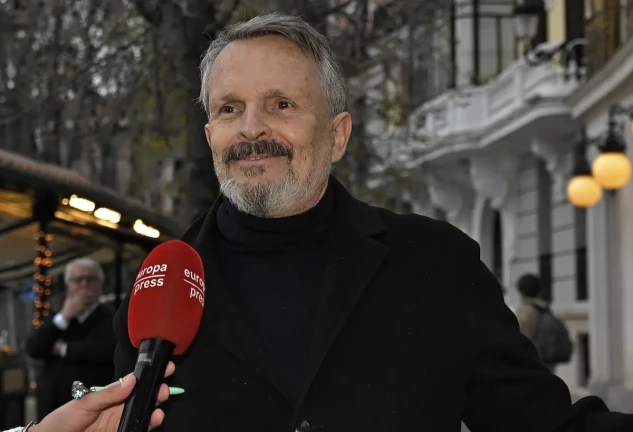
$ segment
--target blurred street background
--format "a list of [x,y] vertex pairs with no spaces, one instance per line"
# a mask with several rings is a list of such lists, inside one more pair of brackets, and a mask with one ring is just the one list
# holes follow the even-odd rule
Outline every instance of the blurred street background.
[[576,397],[594,394],[604,397],[611,409],[633,412],[633,187],[629,181],[633,144],[633,1],[625,0],[0,0],[0,429],[23,424],[35,416],[33,396],[41,364],[25,354],[25,341],[49,314],[63,306],[65,264],[79,257],[91,257],[106,271],[101,302],[114,311],[129,290],[144,256],[161,241],[179,237],[190,223],[209,208],[218,193],[211,157],[204,135],[205,113],[196,101],[200,91],[199,62],[209,43],[227,25],[271,10],[300,15],[329,37],[349,81],[348,110],[353,114],[354,128],[348,152],[334,174],[357,198],[403,213],[416,213],[448,221],[479,241],[483,260],[501,281],[508,306],[514,310],[521,304],[516,282],[523,274],[538,274],[543,297],[567,326],[574,344],[572,360],[556,369]]

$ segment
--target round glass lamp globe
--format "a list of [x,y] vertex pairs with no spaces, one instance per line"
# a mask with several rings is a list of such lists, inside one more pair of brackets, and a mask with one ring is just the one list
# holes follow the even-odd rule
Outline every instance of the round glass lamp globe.
[[610,190],[616,190],[621,188],[627,184],[631,178],[633,170],[631,162],[625,154],[620,152],[601,153],[595,160],[592,165],[592,173],[597,182],[604,188]]
[[599,183],[590,175],[580,175],[572,178],[567,186],[567,197],[572,204],[577,207],[587,208],[596,205],[602,197],[602,189]]

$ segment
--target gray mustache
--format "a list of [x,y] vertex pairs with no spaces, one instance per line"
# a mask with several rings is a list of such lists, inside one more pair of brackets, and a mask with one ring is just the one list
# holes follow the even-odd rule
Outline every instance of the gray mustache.
[[293,149],[276,141],[262,140],[261,141],[249,142],[241,142],[233,145],[223,154],[223,161],[225,164],[255,155],[266,155],[287,157],[291,160],[293,156]]

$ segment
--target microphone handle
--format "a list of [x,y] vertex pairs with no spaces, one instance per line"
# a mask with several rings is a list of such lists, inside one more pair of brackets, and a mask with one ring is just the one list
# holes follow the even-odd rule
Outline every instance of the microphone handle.
[[164,339],[145,339],[141,343],[134,372],[137,382],[132,393],[125,403],[120,423],[117,432],[147,432],[152,412],[155,408],[159,389],[163,381],[166,368],[176,345]]

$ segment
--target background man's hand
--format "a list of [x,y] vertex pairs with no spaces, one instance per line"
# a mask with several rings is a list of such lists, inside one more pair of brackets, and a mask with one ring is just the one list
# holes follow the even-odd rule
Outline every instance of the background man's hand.
[[69,321],[79,315],[84,311],[87,306],[87,296],[83,290],[75,294],[67,296],[65,300],[62,308],[61,313],[66,320]]
[[65,342],[61,340],[59,340],[55,342],[52,352],[54,355],[61,356],[61,349]]

